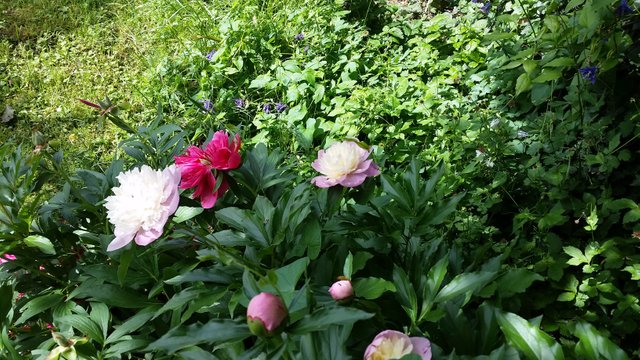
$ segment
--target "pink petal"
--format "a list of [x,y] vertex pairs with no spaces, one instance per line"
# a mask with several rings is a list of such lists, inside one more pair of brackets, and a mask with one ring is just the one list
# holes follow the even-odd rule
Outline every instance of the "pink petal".
[[339,184],[345,187],[356,187],[362,184],[365,180],[367,176],[366,174],[359,174],[354,173],[344,176],[344,177],[340,182],[339,180]]
[[326,188],[334,186],[338,184],[338,180],[334,179],[331,179],[325,176],[316,176],[318,177],[314,177],[311,181],[311,183],[321,188]]
[[[139,231],[135,237],[135,241],[137,245],[145,246],[149,244],[159,238],[162,234],[162,229],[164,225],[164,221],[159,230],[159,232],[157,228],[152,228],[148,230],[143,230]],[[166,223],[166,218],[165,221]]]
[[127,233],[119,234],[117,228],[114,232],[116,235],[114,239],[109,244],[107,248],[107,251],[112,251],[117,250],[125,246],[130,243],[133,239],[135,233]]
[[412,354],[413,353],[421,356],[422,360],[431,360],[432,356],[431,345],[430,341],[426,338],[422,337],[410,337],[410,340],[413,346]]

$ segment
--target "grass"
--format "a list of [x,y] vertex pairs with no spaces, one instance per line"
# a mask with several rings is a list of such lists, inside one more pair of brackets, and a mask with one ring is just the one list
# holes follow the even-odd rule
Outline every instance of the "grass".
[[[184,34],[174,26],[169,34],[163,30],[172,20],[173,1],[160,0],[152,1],[135,0],[106,2],[93,0],[18,0],[0,3],[0,105],[0,110],[9,104],[16,112],[18,121],[0,132],[0,142],[24,142],[36,130],[42,132],[53,148],[62,150],[75,166],[100,165],[109,160],[118,141],[118,131],[110,124],[102,124],[95,112],[79,102],[78,97],[94,101],[108,96],[120,103],[127,104],[136,113],[144,117],[150,101],[143,95],[147,85],[144,74],[156,59],[165,57]],[[145,121],[141,118],[129,119],[134,122]]]

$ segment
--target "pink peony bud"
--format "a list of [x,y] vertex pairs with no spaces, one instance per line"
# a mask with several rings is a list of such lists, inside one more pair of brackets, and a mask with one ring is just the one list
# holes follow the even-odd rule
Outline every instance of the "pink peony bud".
[[378,334],[367,348],[364,355],[364,360],[376,360],[399,359],[406,355],[413,354],[419,355],[422,360],[430,360],[432,356],[431,347],[429,340],[423,337],[410,337],[400,332],[392,330],[385,330]]
[[263,336],[271,336],[276,332],[283,321],[287,316],[287,311],[281,299],[273,294],[262,292],[251,299],[247,309],[247,318],[250,330],[254,335]]
[[337,301],[344,300],[353,296],[354,293],[351,281],[347,280],[341,280],[336,282],[329,288],[329,292],[333,299]]

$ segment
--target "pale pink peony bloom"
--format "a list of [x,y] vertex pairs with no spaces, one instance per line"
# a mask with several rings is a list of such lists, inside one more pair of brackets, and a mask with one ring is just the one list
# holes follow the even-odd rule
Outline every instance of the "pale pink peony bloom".
[[354,293],[351,281],[347,280],[341,280],[334,283],[328,290],[333,299],[337,301],[343,300],[349,298],[354,295]]
[[161,170],[155,170],[146,165],[122,173],[117,176],[120,186],[113,188],[114,195],[107,197],[105,203],[108,219],[115,226],[114,231],[115,238],[108,246],[107,251],[112,251],[122,248],[134,240],[138,245],[145,246],[154,241],[162,235],[163,229],[169,217],[176,211],[179,201],[178,185],[180,181],[180,174],[177,168],[173,165]]
[[265,331],[269,334],[274,333],[287,316],[287,311],[281,299],[277,296],[270,293],[262,292],[251,299],[248,305],[247,312],[247,319],[252,329],[251,322],[258,322]]
[[212,208],[220,195],[221,197],[229,187],[224,178],[216,190],[216,177],[213,172],[216,170],[230,170],[239,167],[241,162],[241,157],[239,151],[242,143],[238,134],[231,140],[226,132],[221,130],[215,133],[212,139],[206,146],[204,150],[196,146],[189,146],[186,151],[186,155],[176,156],[175,161],[180,170],[182,178],[180,188],[185,189],[196,187],[193,198],[200,198],[201,203],[203,208]]
[[361,185],[367,177],[380,174],[379,168],[369,157],[371,150],[364,149],[354,142],[350,141],[345,141],[332,144],[328,149],[319,151],[317,159],[312,163],[312,167],[323,175],[315,177],[310,181],[320,188],[328,188],[339,184],[345,187],[355,187]]
[[408,354],[417,354],[424,360],[430,360],[432,356],[431,347],[429,340],[423,337],[410,337],[400,332],[392,330],[385,330],[378,334],[367,348],[364,355],[364,360],[382,360],[399,359]]

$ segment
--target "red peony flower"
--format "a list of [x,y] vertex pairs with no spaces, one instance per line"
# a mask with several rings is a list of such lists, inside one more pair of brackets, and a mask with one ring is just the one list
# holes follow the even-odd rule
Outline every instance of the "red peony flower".
[[185,189],[196,187],[192,198],[200,198],[201,203],[203,208],[209,208],[213,207],[218,197],[223,195],[228,188],[228,185],[222,176],[217,178],[222,180],[222,184],[217,184],[216,175],[218,175],[218,171],[230,170],[239,167],[241,162],[241,157],[239,151],[242,143],[238,134],[231,140],[226,132],[221,130],[215,133],[212,139],[206,146],[204,150],[195,146],[189,146],[186,151],[186,155],[176,156],[175,161],[181,172],[181,181],[180,188]]

